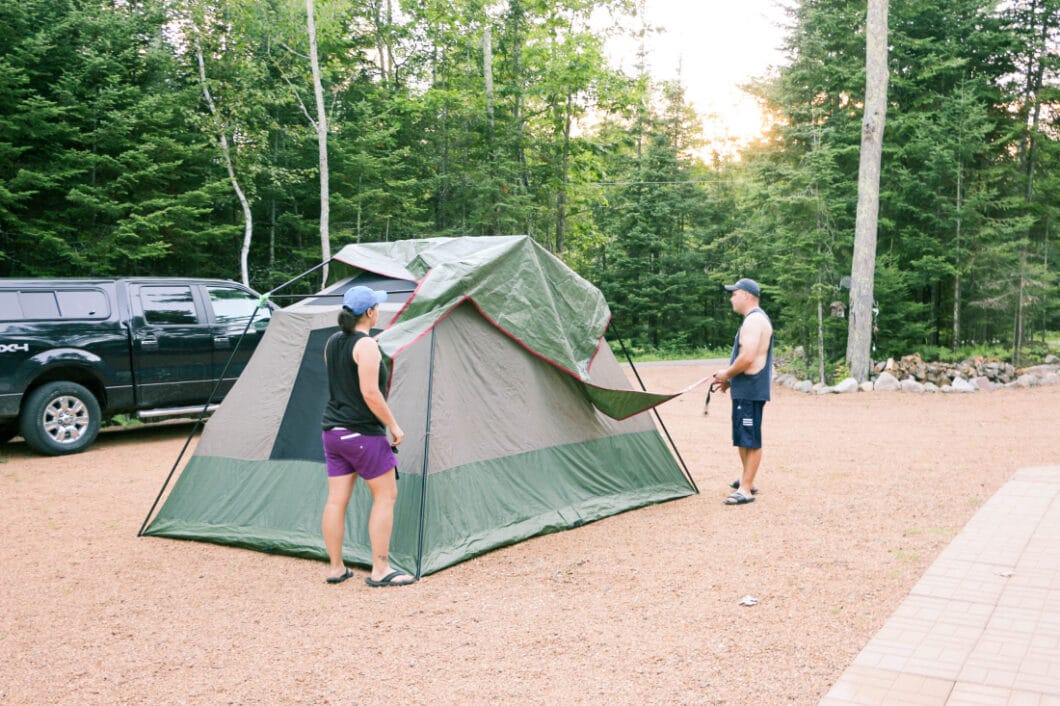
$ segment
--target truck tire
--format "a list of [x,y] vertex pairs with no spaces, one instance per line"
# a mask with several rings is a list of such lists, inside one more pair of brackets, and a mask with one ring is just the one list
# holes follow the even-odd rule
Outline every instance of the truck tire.
[[98,402],[92,393],[83,386],[73,382],[59,381],[44,384],[30,393],[23,406],[20,421],[21,434],[31,448],[46,455],[60,455],[80,452],[90,445],[98,435],[101,423],[101,410]]

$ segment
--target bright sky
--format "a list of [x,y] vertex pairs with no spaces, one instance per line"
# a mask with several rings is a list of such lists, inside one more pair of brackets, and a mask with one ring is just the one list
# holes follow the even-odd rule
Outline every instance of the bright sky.
[[[723,140],[730,139],[741,145],[762,132],[761,116],[754,101],[739,90],[739,86],[783,63],[784,58],[780,48],[784,39],[784,11],[778,0],[646,0],[646,13],[649,25],[663,29],[650,42],[648,59],[650,72],[657,80],[671,80],[677,78],[679,67],[687,99],[696,109],[704,123],[704,132],[707,139]],[[637,47],[636,40],[612,39],[609,46],[615,64],[631,74],[635,71]]]

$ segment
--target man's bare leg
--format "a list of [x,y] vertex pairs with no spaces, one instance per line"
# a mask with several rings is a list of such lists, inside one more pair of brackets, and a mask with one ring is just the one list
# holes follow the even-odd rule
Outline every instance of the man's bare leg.
[[738,491],[746,497],[751,497],[754,487],[754,481],[762,458],[763,452],[762,448],[749,448],[739,447],[739,452],[743,470]]

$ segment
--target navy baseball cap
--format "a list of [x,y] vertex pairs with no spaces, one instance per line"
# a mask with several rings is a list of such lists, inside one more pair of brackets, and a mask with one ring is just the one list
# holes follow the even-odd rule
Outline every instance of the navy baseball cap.
[[757,298],[760,297],[761,292],[759,284],[752,279],[746,278],[742,278],[732,285],[725,285],[724,289],[730,292],[737,290],[742,290],[749,293]]
[[358,285],[347,290],[343,297],[343,305],[355,314],[359,316],[363,314],[369,309],[379,304],[387,301],[388,295],[386,291],[382,290],[373,290],[367,287]]

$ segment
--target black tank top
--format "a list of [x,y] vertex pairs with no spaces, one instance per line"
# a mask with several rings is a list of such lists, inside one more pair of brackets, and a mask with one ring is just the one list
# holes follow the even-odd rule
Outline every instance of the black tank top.
[[[324,429],[340,427],[369,436],[381,436],[386,434],[385,426],[368,407],[361,392],[357,365],[352,356],[355,344],[368,335],[362,332],[347,334],[340,331],[330,337],[325,346],[329,394],[329,399],[323,413],[322,424]],[[386,397],[389,378],[389,372],[385,362],[380,360],[378,385],[380,390]]]

